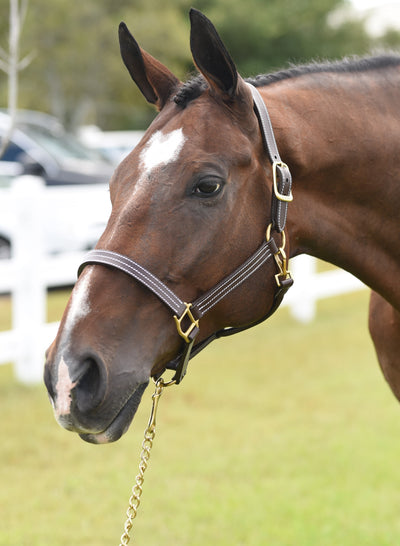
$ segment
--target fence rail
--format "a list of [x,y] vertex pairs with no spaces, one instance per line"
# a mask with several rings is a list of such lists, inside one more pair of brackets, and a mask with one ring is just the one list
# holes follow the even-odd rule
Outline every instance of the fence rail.
[[[9,190],[1,190],[0,201],[0,216],[5,206],[15,219],[12,240],[13,255],[11,260],[0,260],[0,293],[10,293],[12,298],[12,330],[0,332],[0,364],[14,362],[15,378],[24,383],[35,383],[41,381],[43,371],[44,351],[56,334],[58,323],[46,323],[47,287],[52,286],[72,285],[75,281],[77,268],[85,252],[69,252],[51,256],[45,252],[43,217],[43,197],[48,190],[41,179],[26,176],[17,179]],[[309,322],[315,317],[317,300],[364,288],[363,284],[354,277],[340,269],[318,273],[316,269],[316,260],[308,256],[301,256],[291,261],[291,266],[295,282],[282,304],[288,306],[293,317],[302,322]],[[76,201],[82,202],[82,187],[69,189],[69,193],[74,192]],[[95,189],[89,193],[91,200],[88,206],[97,206],[93,201]]]

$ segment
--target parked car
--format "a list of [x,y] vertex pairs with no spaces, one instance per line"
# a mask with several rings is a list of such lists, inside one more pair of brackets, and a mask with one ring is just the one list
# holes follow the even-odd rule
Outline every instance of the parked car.
[[[43,211],[46,234],[45,248],[47,252],[60,252],[66,250],[81,250],[92,247],[105,227],[109,212],[108,183],[114,169],[112,163],[95,151],[86,147],[63,129],[62,125],[52,116],[35,112],[23,111],[18,113],[14,129],[4,154],[0,159],[0,188],[8,188],[15,177],[24,174],[32,174],[42,177],[46,185],[53,187],[82,189],[81,193],[73,193],[74,197],[52,197]],[[11,252],[10,243],[14,227],[12,214],[3,211],[0,215],[0,258],[9,257]],[[10,122],[8,114],[0,109],[0,145],[6,136]],[[79,195],[91,196],[91,202],[83,204]],[[75,229],[71,233],[71,224],[80,226],[79,230]],[[96,199],[94,195],[102,195]],[[92,187],[90,191],[83,190]]]
[[[17,117],[10,141],[0,161],[10,164],[15,170],[15,174],[26,172],[42,176],[48,185],[84,184],[108,182],[113,170],[113,164],[99,153],[87,147],[72,135],[66,132],[57,119],[49,115],[30,111],[19,111]],[[0,144],[3,140],[10,124],[9,116],[5,111],[0,110]]]
[[79,129],[78,136],[80,141],[89,148],[97,151],[109,159],[114,165],[118,165],[135,147],[140,141],[144,135],[144,131],[137,130],[125,131],[103,131],[96,126],[84,126]]

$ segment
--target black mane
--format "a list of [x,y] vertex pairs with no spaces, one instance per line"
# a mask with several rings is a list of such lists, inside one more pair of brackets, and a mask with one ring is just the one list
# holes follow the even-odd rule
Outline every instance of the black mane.
[[288,69],[269,74],[261,75],[251,78],[245,80],[256,86],[264,86],[287,79],[309,74],[313,74],[325,72],[336,73],[354,73],[372,70],[382,69],[400,64],[400,56],[392,55],[383,55],[381,56],[360,58],[358,57],[349,57],[339,61],[323,62],[324,63],[314,62],[306,65],[292,66]]
[[[400,64],[400,55],[384,55],[363,58],[351,57],[339,61],[325,62],[313,62],[309,64],[293,66],[277,72],[246,78],[246,82],[250,83],[256,87],[266,86],[280,81],[305,75],[325,72],[336,73],[354,73],[387,68],[388,67],[396,66]],[[208,85],[202,74],[193,77],[183,84],[173,98],[174,102],[178,105],[184,107],[191,101],[197,98],[207,89]]]
[[173,101],[178,105],[184,107],[191,101],[198,97],[208,88],[208,84],[202,75],[199,74],[191,78],[180,87],[176,94],[173,98]]

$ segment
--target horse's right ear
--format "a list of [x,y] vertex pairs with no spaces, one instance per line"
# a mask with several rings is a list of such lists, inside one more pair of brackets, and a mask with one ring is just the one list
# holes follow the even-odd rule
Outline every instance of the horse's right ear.
[[121,22],[119,26],[119,38],[121,54],[124,63],[133,79],[148,102],[156,105],[159,110],[164,106],[171,95],[180,83],[179,79],[162,64],[140,47],[129,31],[125,23]]

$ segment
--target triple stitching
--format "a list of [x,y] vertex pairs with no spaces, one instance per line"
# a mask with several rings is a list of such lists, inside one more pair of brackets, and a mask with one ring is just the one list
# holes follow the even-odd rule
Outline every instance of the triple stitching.
[[[152,290],[154,286],[164,297],[175,312],[180,311],[175,306],[184,307],[183,302],[176,297],[169,289],[169,288],[160,281],[151,273],[135,262],[130,260],[119,254],[114,253],[112,257],[109,256],[107,251],[97,251],[100,255],[103,254],[112,262],[115,260],[117,264],[121,264],[126,267],[117,266],[131,276],[137,279]],[[150,286],[146,285],[148,281]]]
[[266,242],[255,255],[242,266],[233,277],[229,277],[218,286],[213,289],[210,293],[200,298],[200,302],[194,302],[194,306],[203,314],[213,307],[215,305],[224,297],[241,284],[254,272],[266,262],[272,255],[272,254]]
[[[111,251],[101,250],[96,250],[89,255],[87,263],[94,262],[103,263],[107,263],[123,271],[138,280],[161,297],[167,305],[169,305],[174,312],[181,313],[184,309],[184,304],[170,289],[154,276],[154,275],[132,260],[117,253]],[[99,260],[95,260],[97,255]]]
[[259,262],[254,264],[251,269],[243,271],[242,277],[235,279],[235,282],[227,286],[225,290],[219,294],[216,294],[213,299],[209,303],[209,304],[201,309],[203,314],[208,311],[226,296],[230,293],[246,280],[250,276],[260,267],[262,266],[269,257],[271,257],[270,253],[266,256],[260,258]]

